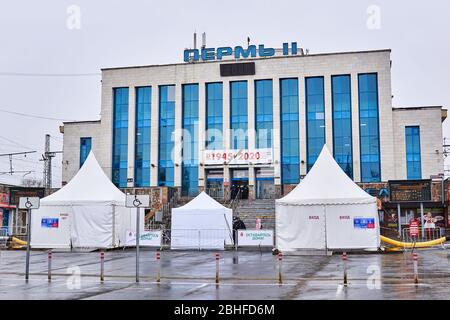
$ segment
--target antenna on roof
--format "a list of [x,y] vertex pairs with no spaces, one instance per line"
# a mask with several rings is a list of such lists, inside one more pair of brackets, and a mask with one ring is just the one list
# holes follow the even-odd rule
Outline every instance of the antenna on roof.
[[193,37],[193,48],[196,49],[197,49],[197,34],[198,33],[194,32]]
[[203,32],[202,35],[202,47],[201,47],[202,49],[206,48],[206,32]]

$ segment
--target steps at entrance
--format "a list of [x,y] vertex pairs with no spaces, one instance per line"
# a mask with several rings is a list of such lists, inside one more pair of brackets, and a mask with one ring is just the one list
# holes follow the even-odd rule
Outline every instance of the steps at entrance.
[[256,219],[261,218],[262,225],[264,229],[275,229],[275,199],[257,199],[255,200],[239,200],[239,203],[233,215],[238,215],[245,224],[248,229],[254,229],[256,224]]

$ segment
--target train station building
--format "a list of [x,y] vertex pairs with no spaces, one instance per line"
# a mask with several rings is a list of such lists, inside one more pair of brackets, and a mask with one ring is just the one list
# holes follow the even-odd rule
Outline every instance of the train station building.
[[347,175],[366,188],[393,181],[421,180],[444,175],[442,125],[447,111],[440,106],[392,106],[391,49],[317,54],[306,53],[294,43],[283,44],[282,49],[270,49],[263,46],[208,48],[184,50],[184,62],[171,64],[108,68],[102,70],[101,118],[93,121],[65,122],[61,129],[64,134],[62,183],[68,182],[77,172],[91,149],[105,172],[119,188],[172,189],[183,196],[192,197],[204,190],[215,197],[231,198],[239,193],[240,197],[254,199],[278,198],[290,191],[312,167],[324,143]]

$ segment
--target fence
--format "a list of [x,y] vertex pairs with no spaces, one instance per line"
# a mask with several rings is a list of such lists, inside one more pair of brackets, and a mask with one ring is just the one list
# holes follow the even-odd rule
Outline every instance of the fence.
[[405,228],[403,229],[402,230],[402,240],[406,242],[413,242],[428,241],[438,239],[444,236],[445,236],[446,230],[443,228],[425,228],[423,232],[419,227],[419,235],[417,236],[413,236],[413,238],[410,234],[410,228]]
[[196,249],[200,250],[205,249],[216,249],[223,248],[227,246],[233,246],[234,244],[232,231],[221,229],[178,229],[174,230],[166,229],[162,231],[162,248],[189,249]]

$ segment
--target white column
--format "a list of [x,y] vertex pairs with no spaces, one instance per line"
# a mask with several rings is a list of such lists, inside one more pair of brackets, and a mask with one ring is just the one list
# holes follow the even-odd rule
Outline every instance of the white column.
[[181,155],[182,147],[182,87],[180,83],[175,86],[175,130],[173,135],[174,143],[174,150],[173,154],[174,160],[174,187],[181,187],[182,181],[182,159]]
[[133,179],[132,182],[127,182],[127,187],[134,187],[134,176],[135,144],[135,122],[136,106],[135,87],[129,87],[128,116],[128,153],[127,158],[128,162],[127,179]]
[[[231,134],[230,127],[230,85],[229,81],[224,81],[223,84],[223,150],[229,150],[231,146],[230,139]],[[230,171],[228,166],[224,166],[224,175],[223,177],[224,181],[224,185],[230,184]]]
[[150,186],[158,186],[158,171],[159,143],[159,87],[156,85],[152,85],[151,110],[151,167]]
[[280,115],[281,111],[280,106],[280,78],[273,78],[273,102],[273,133],[272,137],[273,145],[273,152],[274,174],[274,185],[281,185],[281,130],[280,132],[281,126]]
[[199,116],[198,131],[199,129],[198,137],[199,141],[198,142],[198,157],[199,161],[198,170],[198,183],[199,187],[205,187],[206,183],[205,178],[204,155],[206,135],[206,92],[205,83],[200,81],[199,86]]
[[307,171],[307,144],[306,121],[306,110],[305,81],[305,77],[298,77],[298,91],[299,113],[299,133],[300,155],[300,175],[306,175]]
[[325,142],[331,154],[333,154],[333,134],[332,115],[332,111],[331,88],[331,75],[324,75],[324,97],[325,107],[324,105],[325,113]]
[[[255,84],[254,80],[250,79],[247,82],[247,88],[248,88],[247,92],[248,110],[247,108],[248,116],[248,128],[247,132],[248,140],[248,150],[256,150],[256,137],[255,114]],[[249,175],[248,173],[249,181],[249,186],[255,186],[255,180],[254,167],[249,165]]]
[[354,182],[361,182],[360,159],[360,138],[359,115],[359,111],[358,88],[358,75],[354,72],[351,76],[351,92],[352,124],[352,146],[353,168],[353,172]]

